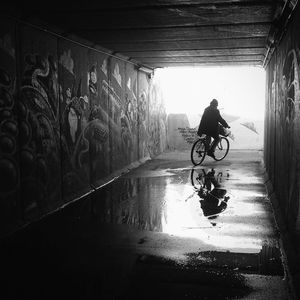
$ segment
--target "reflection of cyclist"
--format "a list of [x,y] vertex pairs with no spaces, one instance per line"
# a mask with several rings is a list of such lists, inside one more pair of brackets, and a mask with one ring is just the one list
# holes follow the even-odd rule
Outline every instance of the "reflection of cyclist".
[[227,203],[229,199],[229,197],[225,195],[227,191],[223,189],[213,189],[209,194],[208,192],[205,196],[200,190],[198,193],[199,196],[202,200],[199,201],[205,217],[207,217],[211,219],[217,217],[217,215],[224,211],[227,207]]
[[[221,117],[220,112],[217,108],[218,106],[218,101],[214,98],[210,103],[210,105],[205,109],[198,128],[197,134],[200,136],[205,133],[207,137],[206,140],[207,144],[206,144],[208,151],[207,150],[207,155],[214,157],[214,152],[218,143],[220,139],[219,134],[219,123],[220,123],[226,128],[230,128],[230,127],[225,120]],[[209,150],[209,146],[211,141],[211,137],[215,138],[214,139],[214,140]]]
[[[214,175],[215,173],[214,169],[213,169],[205,175],[204,187],[203,185],[198,192],[198,196],[200,197],[200,204],[203,211],[204,216],[208,217],[209,219],[216,218],[217,215],[224,211],[227,207],[227,202],[230,197],[224,195],[228,192],[224,189],[219,188],[220,184],[216,180]],[[214,188],[212,190],[212,184]]]

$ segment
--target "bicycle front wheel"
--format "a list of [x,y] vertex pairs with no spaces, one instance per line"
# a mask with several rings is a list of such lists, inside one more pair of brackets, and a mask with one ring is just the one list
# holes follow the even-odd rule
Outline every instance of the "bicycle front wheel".
[[228,153],[229,149],[229,142],[227,138],[223,137],[221,137],[219,142],[216,148],[214,153],[215,155],[215,159],[216,161],[220,161],[224,159]]
[[191,151],[191,160],[194,165],[200,165],[203,161],[205,157],[206,153],[205,147],[205,143],[203,139],[198,139],[193,145]]

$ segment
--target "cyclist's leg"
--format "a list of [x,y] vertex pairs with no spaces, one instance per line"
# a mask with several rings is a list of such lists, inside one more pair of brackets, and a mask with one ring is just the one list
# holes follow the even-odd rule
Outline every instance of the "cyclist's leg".
[[206,151],[209,151],[210,150],[211,136],[207,135],[206,136],[205,143]]
[[219,136],[215,136],[212,144],[210,150],[213,154],[214,153],[217,146],[220,140],[220,136],[218,135]]

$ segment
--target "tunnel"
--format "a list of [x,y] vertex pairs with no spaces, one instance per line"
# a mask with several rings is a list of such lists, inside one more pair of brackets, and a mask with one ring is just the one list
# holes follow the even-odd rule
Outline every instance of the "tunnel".
[[[0,154],[1,176],[0,203],[1,299],[9,299],[275,299],[300,299],[300,94],[299,90],[300,62],[300,8],[297,0],[156,0],[124,1],[105,1],[75,2],[7,1],[1,4],[0,35]],[[197,137],[197,125],[191,126],[185,113],[171,116],[166,113],[160,82],[157,78],[158,70],[170,67],[223,67],[246,66],[263,68],[266,77],[263,149],[242,151],[230,149],[227,158],[218,162],[207,157],[201,166],[195,167],[190,159],[191,148]],[[200,185],[210,191],[206,195]]]

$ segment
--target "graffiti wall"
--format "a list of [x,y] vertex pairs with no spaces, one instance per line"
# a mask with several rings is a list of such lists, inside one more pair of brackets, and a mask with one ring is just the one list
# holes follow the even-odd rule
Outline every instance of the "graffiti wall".
[[154,79],[152,84],[149,87],[149,116],[152,116],[149,120],[149,126],[148,130],[149,134],[149,151],[153,157],[154,156],[162,152],[166,149],[167,145],[167,126],[166,122],[167,118],[167,115],[164,109],[164,104],[163,100],[162,91],[158,82]]
[[[16,56],[15,25],[9,20],[1,25],[0,30],[0,120],[0,166],[1,170],[0,175],[1,198],[0,221],[0,227],[9,230],[22,223],[23,216],[22,211],[22,203],[20,197],[20,143],[27,139],[30,133],[27,124],[23,120],[26,114],[26,109],[21,103],[17,103],[16,98],[17,83],[16,80],[17,65]],[[13,112],[19,111],[19,116]],[[18,137],[22,135],[23,139]]]
[[58,69],[56,48],[57,44],[55,39],[33,30],[25,26],[19,28],[20,32],[20,49],[17,50],[20,60],[18,63],[19,71],[16,80],[19,80],[18,93],[15,101],[22,107],[24,112],[21,114],[17,111],[17,116],[19,119],[19,129],[23,128],[19,135],[20,147],[19,151],[20,163],[20,175],[21,181],[20,192],[24,217],[25,221],[33,219],[61,204],[62,200],[61,193],[61,168],[60,133],[61,131],[59,119],[59,88],[57,79],[58,75]]
[[298,5],[298,10],[291,23],[287,32],[274,53],[272,58],[267,68],[267,88],[268,94],[266,98],[265,153],[265,161],[267,170],[280,205],[281,211],[288,229],[292,236],[300,232],[299,192],[300,186],[300,92],[299,88],[300,64],[300,41],[299,37],[300,15],[300,10]]
[[0,112],[1,116],[0,131],[1,151],[0,155],[1,177],[0,204],[1,224],[0,235],[6,234],[49,213],[95,189],[109,179],[113,174],[138,161],[158,154],[163,151],[166,145],[166,118],[158,83],[131,63],[89,48],[32,27],[13,21],[2,19],[0,28]]

